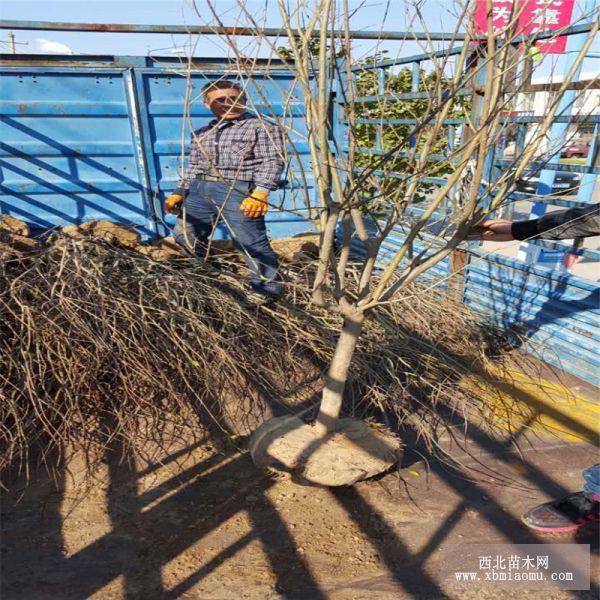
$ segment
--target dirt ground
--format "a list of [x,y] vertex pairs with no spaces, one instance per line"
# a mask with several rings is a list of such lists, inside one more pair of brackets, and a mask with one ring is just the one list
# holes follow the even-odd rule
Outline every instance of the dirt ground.
[[[213,438],[190,447],[180,440],[157,462],[132,464],[121,461],[119,454],[108,454],[91,483],[84,485],[84,465],[77,459],[53,481],[41,470],[27,487],[22,480],[8,481],[2,504],[1,600],[154,599],[212,600],[263,599],[345,600],[415,598],[598,598],[598,527],[593,525],[573,534],[545,536],[527,529],[519,518],[531,506],[581,488],[581,469],[598,462],[597,433],[580,420],[569,423],[580,441],[562,438],[522,440],[518,451],[508,439],[493,438],[482,429],[470,428],[471,455],[455,451],[460,467],[451,469],[413,450],[407,453],[399,470],[350,487],[328,489],[304,486],[257,470],[247,454]],[[452,566],[467,570],[460,560],[475,543],[591,544],[592,589],[587,591],[511,591],[453,587]],[[314,240],[305,237],[279,241],[275,248],[286,261],[314,251]],[[70,236],[98,236],[112,240],[116,228],[89,224],[86,231],[70,230]],[[10,242],[22,244],[25,252],[33,242],[19,223],[11,223]],[[171,257],[174,249],[165,245],[141,247],[155,259]],[[561,412],[554,403],[547,413],[554,425],[573,409],[571,403]],[[120,244],[140,249],[136,235],[123,231]]]
[[2,600],[143,599],[227,600],[288,598],[314,600],[425,598],[596,598],[597,588],[584,593],[553,590],[533,592],[453,588],[447,566],[471,543],[590,543],[593,581],[598,584],[598,530],[594,525],[573,535],[543,536],[529,530],[520,522],[520,514],[535,504],[581,488],[580,470],[598,460],[595,446],[553,439],[522,446],[520,456],[501,440],[494,440],[475,429],[472,438],[476,457],[464,457],[464,468],[477,468],[476,459],[510,478],[510,486],[483,475],[471,482],[458,471],[408,453],[401,470],[348,488],[327,489],[299,486],[288,479],[257,472],[248,455],[209,441],[192,448],[173,447],[159,464],[128,466],[109,456],[85,495],[81,482],[82,465],[75,462],[71,473],[60,476],[57,487],[41,474],[26,490],[15,483],[3,501]]

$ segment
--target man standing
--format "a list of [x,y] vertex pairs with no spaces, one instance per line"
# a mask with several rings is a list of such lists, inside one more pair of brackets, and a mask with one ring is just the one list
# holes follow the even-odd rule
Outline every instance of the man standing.
[[280,296],[281,286],[278,276],[278,261],[267,237],[264,217],[268,209],[268,194],[278,188],[278,181],[285,163],[283,136],[279,127],[248,112],[245,105],[246,99],[242,87],[234,81],[221,80],[209,83],[201,90],[204,103],[216,117],[208,125],[192,132],[189,166],[178,187],[165,201],[165,212],[182,213],[174,232],[175,240],[192,255],[203,255],[207,249],[206,244],[218,220],[223,219],[236,246],[240,250],[252,274],[250,298],[259,304]]

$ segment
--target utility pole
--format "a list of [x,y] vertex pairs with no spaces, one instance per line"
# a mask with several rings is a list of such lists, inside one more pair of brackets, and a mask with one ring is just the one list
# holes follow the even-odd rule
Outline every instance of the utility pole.
[[16,49],[15,36],[14,34],[11,30],[8,34],[9,44],[10,49],[12,54],[16,54]]

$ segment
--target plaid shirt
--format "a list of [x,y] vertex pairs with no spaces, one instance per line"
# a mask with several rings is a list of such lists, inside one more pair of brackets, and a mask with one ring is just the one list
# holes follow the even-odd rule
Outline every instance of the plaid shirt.
[[208,125],[192,132],[189,166],[174,193],[186,196],[192,180],[201,175],[217,176],[227,180],[238,180],[252,182],[257,190],[268,191],[277,189],[279,177],[285,165],[284,154],[285,150],[282,133],[279,127],[252,114],[247,113],[234,120],[212,120]]

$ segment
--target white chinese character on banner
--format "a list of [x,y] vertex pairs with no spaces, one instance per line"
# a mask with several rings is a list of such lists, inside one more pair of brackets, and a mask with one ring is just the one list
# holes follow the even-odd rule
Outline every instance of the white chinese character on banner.
[[491,556],[481,556],[483,557],[479,557],[479,569],[491,569]]
[[504,570],[506,567],[505,562],[506,564],[506,558],[498,555],[495,558],[494,565],[494,569],[499,570]]
[[492,20],[493,22],[501,20],[505,23],[509,21],[511,13],[511,8],[507,6],[492,6]]
[[563,4],[562,0],[536,0],[535,4],[536,6],[551,7],[549,6],[559,7],[563,5]]
[[533,22],[543,27],[553,25],[559,25],[560,23],[559,19],[560,15],[560,11],[553,9],[535,9],[531,12],[534,14]]
[[533,557],[532,557],[528,555],[523,559],[522,568],[525,569],[530,569],[534,568],[535,565]]
[[537,556],[537,568],[541,567],[545,569],[548,569],[549,561],[549,557],[547,556]]
[[518,570],[520,566],[520,557],[517,555],[510,555],[508,561],[508,567],[510,571],[514,570]]

